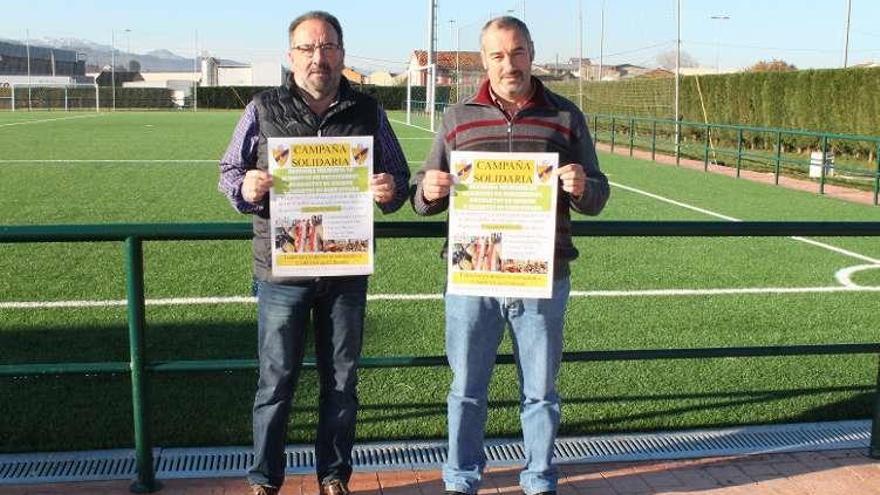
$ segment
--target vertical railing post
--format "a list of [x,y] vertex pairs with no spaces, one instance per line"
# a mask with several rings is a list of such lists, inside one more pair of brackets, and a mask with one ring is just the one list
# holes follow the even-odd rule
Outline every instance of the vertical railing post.
[[873,407],[872,430],[869,447],[869,457],[876,459],[880,459],[880,366],[878,366],[878,372],[877,387],[875,390],[875,398]]
[[820,174],[819,195],[824,195],[824,190],[826,175],[826,167],[828,148],[828,139],[827,135],[823,135],[822,140],[822,161],[821,165]]
[[736,165],[736,177],[740,178],[743,144],[743,129],[740,127],[738,130],[737,158]]
[[615,145],[616,121],[615,117],[612,117],[611,122],[611,133],[610,152],[613,153]]
[[155,479],[150,432],[148,386],[145,365],[145,340],[144,336],[145,320],[145,311],[142,240],[136,237],[128,237],[125,242],[126,255],[127,302],[129,334],[133,416],[137,478],[130,486],[130,490],[135,493],[150,493],[159,490],[160,486]]
[[705,131],[704,154],[704,171],[708,170],[709,155],[710,143],[710,125],[706,123]]
[[782,141],[781,137],[782,135],[781,131],[777,131],[776,148],[775,164],[774,173],[774,182],[777,186],[779,184],[779,180],[781,164],[781,151]]
[[629,156],[633,156],[634,143],[635,125],[635,119],[631,117],[630,124],[630,132],[629,139],[630,137],[629,150]]
[[[656,143],[657,121],[653,119],[652,124],[652,136],[651,153],[651,157],[652,161],[657,161],[655,160],[656,150]],[[876,194],[875,196],[875,205],[876,203]]]
[[593,130],[594,128],[593,136],[594,146],[597,144],[598,140],[598,134],[599,130],[598,125],[598,115],[594,116],[594,125]]
[[878,142],[876,153],[876,159],[877,163],[876,168],[874,182],[874,194],[873,203],[876,207],[878,204],[878,195],[880,195],[880,142]]

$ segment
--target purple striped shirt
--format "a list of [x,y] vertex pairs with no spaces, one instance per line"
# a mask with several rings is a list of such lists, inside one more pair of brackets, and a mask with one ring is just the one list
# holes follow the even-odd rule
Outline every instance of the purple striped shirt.
[[[227,150],[219,163],[220,171],[218,189],[225,194],[234,208],[241,213],[254,213],[262,210],[262,205],[249,203],[242,196],[242,184],[247,171],[256,167],[259,138],[259,122],[256,107],[252,101],[246,107],[234,131]],[[381,147],[383,163],[374,163],[374,173],[389,173],[394,177],[395,185],[394,199],[387,203],[378,205],[382,212],[386,214],[396,211],[408,200],[410,172],[405,156],[383,109],[379,106],[378,113],[379,127],[375,136],[377,146]]]

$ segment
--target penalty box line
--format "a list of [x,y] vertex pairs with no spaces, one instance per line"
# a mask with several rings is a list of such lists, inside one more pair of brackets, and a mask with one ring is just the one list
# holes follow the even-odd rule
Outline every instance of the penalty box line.
[[24,121],[9,123],[0,124],[0,127],[8,127],[22,125],[27,125],[60,121],[77,119],[86,118],[93,118],[98,117],[104,115],[97,113],[89,115],[79,115],[75,116],[61,117],[49,119],[43,119]]
[[[609,183],[615,187],[639,194],[680,207],[733,222],[742,222],[743,220],[698,207],[639,189],[614,182]],[[788,238],[794,240],[805,243],[828,250],[853,258],[873,264],[880,264],[880,260],[875,259],[858,253],[825,243],[799,236],[788,236]]]

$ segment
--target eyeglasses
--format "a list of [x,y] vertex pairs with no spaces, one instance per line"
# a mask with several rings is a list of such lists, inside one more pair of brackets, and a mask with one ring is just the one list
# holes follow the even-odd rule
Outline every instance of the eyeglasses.
[[330,55],[334,55],[343,48],[338,43],[331,43],[314,44],[301,44],[293,46],[292,49],[298,53],[305,56],[312,57],[317,49],[323,54]]

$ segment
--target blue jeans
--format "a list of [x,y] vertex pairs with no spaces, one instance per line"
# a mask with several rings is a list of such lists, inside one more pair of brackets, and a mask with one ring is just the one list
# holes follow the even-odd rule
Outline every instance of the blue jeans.
[[315,352],[320,385],[318,429],[316,443],[316,469],[319,482],[330,479],[349,480],[351,473],[351,454],[355,433],[355,423],[358,401],[356,392],[358,363],[361,351],[367,287],[367,276],[326,278],[290,285],[262,282],[257,283],[259,378],[253,409],[254,462],[248,473],[249,483],[277,487],[283,485],[285,465],[285,447],[291,404],[303,361],[306,332],[312,319],[315,336]]
[[554,280],[552,299],[522,299],[445,295],[446,328],[446,350],[453,377],[448,399],[448,457],[442,471],[446,489],[471,494],[477,493],[486,462],[483,447],[487,408],[488,389],[497,353],[506,325],[510,326],[520,388],[520,416],[526,457],[524,470],[520,473],[520,486],[527,495],[555,490],[558,476],[557,469],[552,463],[554,444],[560,420],[559,398],[555,384],[561,360],[563,341],[563,320],[570,287],[568,274]]

